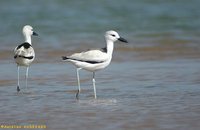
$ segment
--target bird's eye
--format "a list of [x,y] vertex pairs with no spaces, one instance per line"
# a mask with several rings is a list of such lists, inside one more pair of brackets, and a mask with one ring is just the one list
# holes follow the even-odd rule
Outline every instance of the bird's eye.
[[116,35],[112,34],[113,37],[116,37],[114,36]]

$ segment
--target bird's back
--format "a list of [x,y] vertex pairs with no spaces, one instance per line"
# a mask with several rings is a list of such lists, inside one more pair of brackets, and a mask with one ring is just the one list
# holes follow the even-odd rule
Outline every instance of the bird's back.
[[26,43],[21,44],[14,49],[14,58],[17,64],[23,66],[29,66],[31,64],[35,57],[35,53],[33,48],[29,43],[25,42]]

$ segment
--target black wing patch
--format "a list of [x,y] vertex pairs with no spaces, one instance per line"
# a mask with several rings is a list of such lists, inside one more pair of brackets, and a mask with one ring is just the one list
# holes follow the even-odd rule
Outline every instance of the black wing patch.
[[103,63],[103,61],[83,61],[81,62],[86,62],[92,64]]
[[18,57],[20,57],[31,60],[32,58],[33,60],[33,56],[28,56],[30,57],[24,56],[19,55]]
[[107,53],[107,47],[103,47],[105,48],[99,48],[95,49],[97,48],[92,49],[88,49],[87,51],[94,50],[101,50],[99,51]]
[[15,55],[14,58],[15,60],[17,57],[17,55]]
[[107,47],[103,47],[105,48],[101,48],[101,51],[107,53]]
[[62,56],[62,60],[65,60],[70,59],[68,57],[64,56]]
[[30,48],[31,46],[28,42],[24,42],[26,43],[23,43],[16,48],[18,49],[22,47],[22,46],[26,49]]
[[31,60],[31,59],[35,58],[32,56],[28,56],[30,57],[19,55],[15,55],[14,58],[15,60],[18,56],[19,57]]
[[63,56],[62,59],[65,60],[69,59],[78,61],[83,62],[89,63],[92,64],[103,63],[105,61],[92,61],[88,60],[84,61],[86,60],[81,60],[70,58]]

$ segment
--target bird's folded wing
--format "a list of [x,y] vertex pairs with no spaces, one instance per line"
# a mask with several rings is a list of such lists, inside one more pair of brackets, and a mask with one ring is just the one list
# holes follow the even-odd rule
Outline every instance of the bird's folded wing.
[[20,55],[21,56],[29,57],[30,56],[34,56],[34,51],[32,47],[28,49],[25,49],[21,48],[17,49],[17,46],[14,50],[14,55],[16,56]]
[[68,56],[68,58],[76,60],[86,61],[90,61],[101,62],[105,61],[109,58],[108,57],[107,53],[105,53],[99,50],[89,50],[89,51],[78,53],[76,53],[70,56]]

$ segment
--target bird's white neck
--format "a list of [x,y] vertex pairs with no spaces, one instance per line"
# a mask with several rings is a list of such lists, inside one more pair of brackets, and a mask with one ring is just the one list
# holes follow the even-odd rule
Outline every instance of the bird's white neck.
[[32,44],[31,41],[31,36],[26,34],[24,34],[25,42],[29,42],[27,43]]
[[109,40],[106,40],[107,48],[107,54],[111,56],[112,58],[113,48],[114,50],[114,45],[113,41]]

